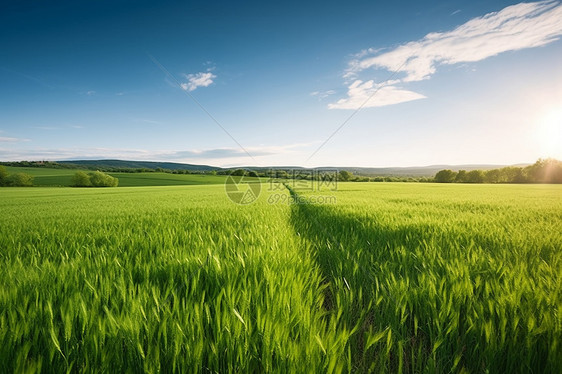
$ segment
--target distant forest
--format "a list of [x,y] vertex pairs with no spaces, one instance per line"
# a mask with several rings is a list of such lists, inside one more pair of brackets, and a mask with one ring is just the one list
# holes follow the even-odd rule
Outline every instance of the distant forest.
[[485,170],[475,170],[467,171],[463,170],[455,171],[448,169],[441,170],[434,176],[434,181],[440,183],[562,183],[562,161],[554,159],[540,159],[532,165],[524,167],[506,167],[497,169]]

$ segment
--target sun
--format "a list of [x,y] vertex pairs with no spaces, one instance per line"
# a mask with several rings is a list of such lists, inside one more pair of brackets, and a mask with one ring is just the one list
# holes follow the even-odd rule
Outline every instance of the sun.
[[544,157],[551,157],[561,159],[562,157],[562,106],[549,111],[543,116],[538,125],[537,131],[537,135],[540,147]]

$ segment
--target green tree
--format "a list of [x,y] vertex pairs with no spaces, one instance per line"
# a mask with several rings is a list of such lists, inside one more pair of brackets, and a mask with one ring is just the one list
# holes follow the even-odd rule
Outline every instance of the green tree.
[[232,172],[231,173],[232,176],[242,176],[246,175],[246,171],[243,169],[237,169]]
[[484,179],[486,183],[498,183],[500,182],[501,174],[499,169],[493,169],[485,172],[485,174]]
[[82,171],[77,171],[72,178],[72,186],[77,187],[91,187],[92,185],[90,179],[90,177],[86,173]]
[[33,186],[33,176],[30,175],[25,173],[13,173],[15,174],[10,174],[7,178],[7,184],[8,186],[19,187],[28,187]]
[[466,174],[467,174],[466,170],[459,170],[455,178],[454,182],[457,183],[465,183],[466,181]]
[[524,183],[528,182],[528,179],[527,174],[523,168],[519,167],[515,167],[514,169],[513,167],[513,178],[511,182],[514,183]]
[[4,166],[0,165],[0,187],[5,185],[7,182],[8,173],[7,172]]
[[484,174],[482,170],[472,170],[467,173],[466,178],[466,182],[471,183],[483,183],[484,181]]
[[457,173],[449,169],[443,169],[445,170],[440,170],[435,176],[434,181],[440,183],[451,183],[456,180],[455,179]]
[[351,172],[345,170],[341,170],[338,175],[338,179],[342,181],[349,181],[353,176]]
[[100,171],[94,171],[96,172],[89,173],[89,177],[91,185],[95,187],[116,187],[118,184],[118,179],[111,176]]
[[521,168],[517,167],[506,167],[499,169],[500,173],[500,180],[501,182],[510,183],[515,183],[515,178],[516,180],[517,176],[522,174],[522,172]]
[[528,181],[534,183],[562,183],[562,162],[554,159],[539,159],[534,164],[529,166],[524,169],[528,177]]

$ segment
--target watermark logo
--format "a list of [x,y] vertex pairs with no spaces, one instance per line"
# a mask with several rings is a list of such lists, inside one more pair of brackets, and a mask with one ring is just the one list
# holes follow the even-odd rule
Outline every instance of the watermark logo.
[[236,204],[245,205],[251,204],[257,200],[261,192],[261,184],[258,178],[253,177],[233,175],[229,175],[226,179],[225,184],[225,190],[228,198]]
[[[319,170],[313,169],[295,169],[287,171],[279,170],[270,172],[268,182],[268,187],[269,195],[267,199],[269,204],[305,205],[308,204],[316,205],[331,204],[336,204],[337,200],[336,196],[330,195],[309,194],[312,192],[337,191],[338,170],[328,169]],[[287,193],[289,189],[292,193]]]
[[335,191],[337,190],[338,174],[338,170],[328,169],[319,170],[301,169],[296,169],[287,171],[281,170],[272,171],[269,173],[268,184],[268,191],[276,191],[285,190],[285,185],[296,191],[319,191],[324,190]]
[[[312,195],[306,192],[337,191],[338,170],[325,170],[297,169],[283,170],[277,169],[258,172],[239,169],[228,175],[225,181],[225,190],[228,197],[232,202],[241,205],[246,205],[254,203],[260,195],[262,188],[262,182],[267,181],[264,185],[268,192],[267,201],[270,204],[336,204],[336,197],[329,195]],[[304,192],[304,196],[299,195]]]
[[267,201],[271,205],[275,204],[298,205],[327,205],[332,204],[332,205],[337,203],[337,197],[333,195],[310,195],[302,196],[295,194],[288,194],[274,193],[269,195]]

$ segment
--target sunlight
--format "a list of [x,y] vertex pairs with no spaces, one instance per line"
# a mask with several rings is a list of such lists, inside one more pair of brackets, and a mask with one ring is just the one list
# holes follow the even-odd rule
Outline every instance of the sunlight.
[[560,158],[562,155],[562,106],[551,110],[544,115],[540,121],[538,127],[537,136],[541,149],[544,153],[543,157],[549,157]]

